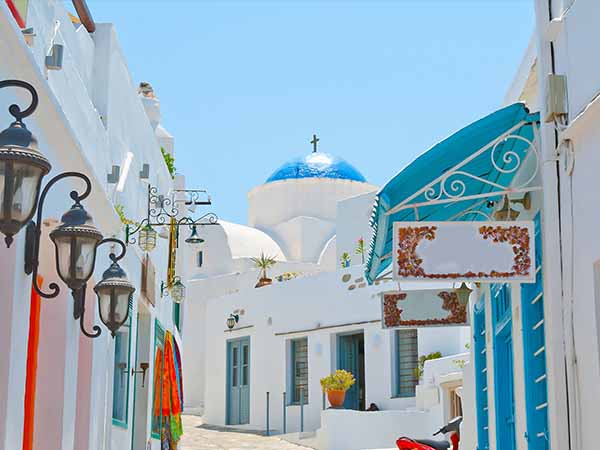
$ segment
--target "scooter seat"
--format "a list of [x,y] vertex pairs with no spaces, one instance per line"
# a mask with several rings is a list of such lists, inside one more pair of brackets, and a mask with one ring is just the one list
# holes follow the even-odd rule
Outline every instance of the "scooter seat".
[[416,442],[426,445],[436,450],[448,450],[450,447],[450,443],[446,441],[424,440],[416,440]]

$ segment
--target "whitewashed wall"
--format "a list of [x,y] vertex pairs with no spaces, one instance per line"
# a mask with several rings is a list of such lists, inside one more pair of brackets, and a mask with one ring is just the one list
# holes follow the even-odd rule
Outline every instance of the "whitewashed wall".
[[[365,339],[366,403],[376,402],[382,409],[398,409],[415,406],[415,399],[401,399],[392,397],[392,332],[381,330],[379,300],[371,296],[382,287],[365,288],[348,291],[348,284],[341,281],[342,272],[329,272],[257,289],[253,289],[206,301],[204,322],[197,328],[203,331],[205,359],[210,367],[204,367],[204,410],[207,423],[224,424],[226,411],[226,341],[237,337],[251,336],[251,387],[250,428],[264,429],[265,425],[266,392],[271,391],[271,428],[282,430],[282,393],[287,390],[286,346],[289,339],[309,336],[309,403],[305,408],[305,428],[311,431],[319,427],[322,401],[319,379],[335,369],[335,337],[338,333],[363,330]],[[439,351],[448,354],[462,353],[466,341],[460,328],[440,328],[419,330],[419,354]],[[230,312],[241,309],[245,310],[235,330],[227,332],[225,322]],[[299,429],[299,407],[291,405],[288,409],[288,431]],[[196,376],[186,376],[187,389],[194,391],[203,388],[195,383]],[[354,279],[362,276],[361,267],[357,266],[349,270]],[[186,333],[186,340],[202,339],[202,335],[192,338]],[[300,331],[318,327],[323,329],[306,332]]]
[[336,232],[336,210],[338,201],[376,190],[375,186],[365,183],[347,180],[319,178],[304,178],[277,181],[257,186],[248,193],[249,209],[249,225],[265,231],[275,239],[289,259],[307,262],[317,262],[325,245]]
[[[26,122],[39,139],[41,150],[50,160],[54,168],[47,178],[66,170],[74,170],[89,174],[94,191],[84,204],[104,235],[123,237],[121,225],[112,203],[124,204],[127,217],[136,218],[144,216],[146,185],[139,180],[138,173],[143,163],[151,164],[151,183],[167,193],[172,182],[162,158],[156,137],[136,92],[136,84],[131,79],[112,26],[100,24],[94,36],[72,25],[62,2],[52,0],[45,2],[31,2],[27,25],[33,27],[36,33],[33,47],[28,47],[4,2],[0,2],[0,57],[5,62],[0,68],[0,79],[15,78],[33,83],[40,95],[40,107]],[[113,341],[104,327],[102,337],[93,341],[81,336],[78,323],[72,319],[72,302],[64,285],[63,296],[52,301],[42,301],[38,390],[34,448],[79,449],[130,448],[134,388],[129,391],[129,425],[126,430],[111,425],[112,399]],[[0,408],[0,436],[5,448],[20,448],[22,436],[24,378],[27,337],[30,278],[22,272],[23,232],[10,250],[0,250],[9,258],[2,258],[2,273],[15,289],[11,297],[2,302],[7,309],[1,316],[6,319],[6,356],[0,369],[0,382],[6,407]],[[57,219],[70,205],[68,190],[82,187],[76,182],[64,181],[51,190],[43,217]],[[48,72],[44,66],[44,56],[53,33],[55,20],[61,21],[55,42],[65,46],[62,70]],[[115,194],[115,185],[108,185],[105,178],[113,165],[121,165],[128,151],[135,155],[123,193]],[[131,245],[123,266],[137,289],[136,300],[140,300],[141,252]],[[157,308],[151,308],[152,322],[157,317],[167,329],[173,329],[171,301],[167,298],[157,301]],[[157,272],[157,291],[161,280],[165,278],[166,244],[164,240],[152,255]],[[54,257],[45,249],[41,259],[41,272],[47,281],[55,281]],[[0,105],[28,102],[28,96],[11,89],[0,91]],[[98,280],[108,265],[108,247],[99,251],[94,280]],[[88,326],[100,323],[94,297],[90,295],[87,302]],[[0,110],[2,129],[11,122],[3,105]],[[137,331],[134,319],[131,332],[134,337]],[[147,345],[152,346],[153,338],[150,334]],[[132,316],[137,315],[137,301]],[[47,241],[42,248],[49,249]],[[147,379],[153,379],[151,370]],[[132,351],[130,363],[135,359]]]
[[[600,61],[595,57],[600,31],[597,26],[600,16],[600,4],[594,0],[536,0],[536,33],[538,49],[539,87],[541,93],[545,93],[546,75],[554,70],[557,74],[566,75],[568,94],[568,127],[558,136],[571,140],[571,147],[561,146],[558,166],[549,163],[544,173],[545,194],[549,205],[545,230],[546,274],[549,278],[546,285],[546,325],[548,346],[550,434],[552,448],[588,449],[596,446],[595,418],[600,415],[600,362],[599,331],[600,327],[598,265],[600,258],[600,244],[595,237],[600,226],[600,216],[592,205],[597,205],[600,133],[597,124],[600,117]],[[542,130],[544,156],[550,160],[555,154],[555,128],[553,123],[543,123]],[[569,161],[574,163],[572,173],[568,171]],[[542,110],[542,118],[547,107],[544,103]]]

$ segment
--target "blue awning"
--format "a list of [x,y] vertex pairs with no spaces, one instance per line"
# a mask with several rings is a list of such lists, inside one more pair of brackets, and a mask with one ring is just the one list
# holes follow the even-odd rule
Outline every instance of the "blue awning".
[[[530,113],[524,103],[517,103],[501,109],[469,125],[437,144],[417,158],[402,170],[379,191],[376,197],[371,220],[373,235],[365,268],[365,277],[371,282],[391,265],[392,231],[393,223],[399,221],[417,221],[471,220],[476,219],[475,215],[457,218],[462,212],[475,210],[490,214],[493,207],[488,200],[494,200],[493,193],[501,191],[493,185],[508,186],[517,172],[514,167],[528,156],[529,142],[534,140],[534,128],[539,122],[539,113]],[[452,179],[448,179],[443,194],[438,180],[454,168]],[[398,205],[402,205],[402,209],[390,214]],[[432,199],[443,199],[447,201],[429,201]],[[490,150],[479,154],[484,147]],[[518,138],[504,139],[510,135]],[[418,205],[417,209],[410,205]]]

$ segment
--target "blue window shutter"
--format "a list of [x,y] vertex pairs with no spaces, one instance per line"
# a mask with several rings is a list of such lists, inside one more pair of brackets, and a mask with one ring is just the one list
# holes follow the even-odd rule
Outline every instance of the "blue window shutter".
[[529,450],[549,450],[550,446],[548,426],[548,405],[545,339],[544,302],[542,262],[542,247],[540,213],[534,218],[535,232],[536,265],[537,271],[535,284],[521,284],[524,359],[526,400],[527,436]]
[[418,380],[415,371],[418,366],[418,335],[416,329],[405,329],[396,331],[396,396],[401,397],[414,397],[416,394],[416,387]]

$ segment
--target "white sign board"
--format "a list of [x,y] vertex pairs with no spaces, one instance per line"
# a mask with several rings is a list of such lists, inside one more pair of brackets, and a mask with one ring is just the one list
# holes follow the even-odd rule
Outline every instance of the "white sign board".
[[532,221],[515,221],[511,222],[394,222],[393,265],[394,278],[399,281],[436,281],[523,282],[528,283],[535,282],[535,271],[534,226]]
[[453,326],[468,325],[467,305],[460,302],[457,294],[451,289],[446,290],[389,291],[381,293],[382,323],[383,328]]

